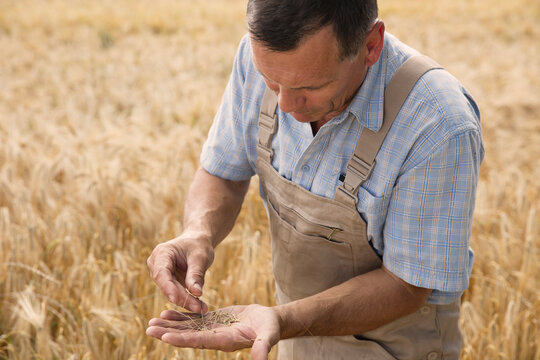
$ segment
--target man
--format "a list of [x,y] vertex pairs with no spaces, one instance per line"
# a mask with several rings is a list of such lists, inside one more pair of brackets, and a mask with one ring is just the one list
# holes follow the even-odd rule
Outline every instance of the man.
[[147,261],[153,278],[169,300],[194,312],[207,312],[207,306],[200,300],[205,272],[212,262],[214,248],[231,231],[252,175],[259,174],[262,194],[269,216],[278,306],[268,308],[255,304],[228,308],[241,322],[205,332],[188,331],[183,324],[186,316],[168,310],[152,321],[146,333],[173,345],[231,351],[251,346],[253,359],[266,359],[272,346],[279,342],[279,359],[458,359],[462,342],[458,326],[460,296],[467,287],[474,256],[468,246],[479,166],[483,156],[478,109],[469,94],[450,74],[385,32],[384,22],[377,20],[377,0],[353,1],[307,1],[249,0],[247,17],[249,33],[241,42],[229,84],[201,156],[202,168],[198,170],[187,196],[183,234],[157,247]]

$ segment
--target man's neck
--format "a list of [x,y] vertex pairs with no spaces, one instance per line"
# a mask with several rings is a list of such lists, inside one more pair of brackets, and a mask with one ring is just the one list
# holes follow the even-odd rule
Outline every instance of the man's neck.
[[311,122],[310,123],[313,135],[314,136],[316,135],[319,130],[328,120],[327,120],[322,119],[317,121]]

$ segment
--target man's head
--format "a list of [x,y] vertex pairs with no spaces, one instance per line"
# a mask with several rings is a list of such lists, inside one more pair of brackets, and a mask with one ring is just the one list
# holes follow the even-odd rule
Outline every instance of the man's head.
[[384,24],[376,19],[377,13],[376,0],[335,0],[249,0],[247,17],[252,46],[254,64],[265,79],[267,86],[277,94],[280,109],[291,114],[297,121],[314,123],[317,129],[345,109],[364,80],[368,68],[378,60],[383,46]]
[[331,26],[339,44],[340,50],[340,57],[345,58],[355,56],[359,51],[363,41],[378,16],[377,0],[291,0],[287,1],[281,0],[248,0],[247,19],[250,36],[271,50],[282,52],[295,49],[306,37],[327,26]]

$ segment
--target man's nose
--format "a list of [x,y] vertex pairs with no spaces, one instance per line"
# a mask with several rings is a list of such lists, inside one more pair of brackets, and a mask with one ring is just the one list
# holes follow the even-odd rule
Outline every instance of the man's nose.
[[284,112],[288,113],[293,112],[303,107],[305,103],[305,97],[297,92],[299,90],[293,90],[282,87],[280,87],[278,91],[278,100],[279,108]]

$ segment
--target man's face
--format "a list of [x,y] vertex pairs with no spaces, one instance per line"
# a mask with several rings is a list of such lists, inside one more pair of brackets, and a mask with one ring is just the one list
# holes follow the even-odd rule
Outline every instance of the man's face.
[[297,49],[284,52],[278,52],[270,50],[252,39],[252,47],[254,64],[262,75],[268,87],[278,95],[278,102],[281,110],[290,114],[299,122],[316,122],[320,126],[343,111],[347,107],[363,81],[368,67],[365,61],[367,51],[363,47],[359,54],[353,58],[341,60],[339,46],[331,27],[327,26],[304,40]]

